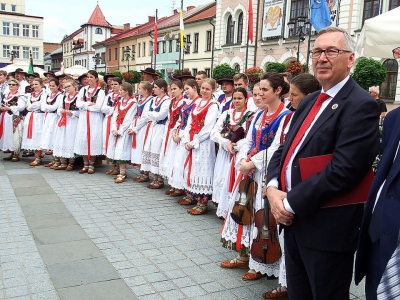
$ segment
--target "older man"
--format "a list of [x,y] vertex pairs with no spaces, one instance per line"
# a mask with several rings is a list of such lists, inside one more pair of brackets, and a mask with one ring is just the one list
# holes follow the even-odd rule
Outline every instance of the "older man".
[[[348,299],[359,227],[363,213],[363,204],[352,204],[322,208],[331,200],[346,193],[357,185],[370,169],[379,147],[378,132],[379,111],[375,100],[349,76],[350,70],[354,63],[355,58],[353,41],[347,32],[341,28],[329,27],[320,31],[310,54],[315,76],[322,85],[322,91],[314,93],[304,98],[293,117],[291,125],[284,144],[274,154],[268,167],[268,181],[267,194],[273,215],[279,223],[284,225],[285,239],[285,253],[287,273],[288,293],[290,299]],[[309,178],[302,180],[298,161],[303,158],[316,159],[322,155],[333,155],[331,160],[318,172]]]
[[373,86],[369,88],[369,92],[371,96],[375,99],[379,107],[381,113],[380,117],[383,119],[386,115],[387,109],[385,102],[381,99],[379,97],[379,87],[375,86]]

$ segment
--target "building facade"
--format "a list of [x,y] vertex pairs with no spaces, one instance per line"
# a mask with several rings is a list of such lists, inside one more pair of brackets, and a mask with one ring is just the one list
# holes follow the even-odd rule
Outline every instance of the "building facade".
[[0,4],[1,36],[0,45],[1,49],[0,62],[0,67],[3,67],[13,62],[22,61],[29,63],[30,51],[32,54],[33,62],[34,66],[43,67],[43,58],[44,54],[43,49],[43,17],[26,15],[25,12],[25,0],[2,0]]

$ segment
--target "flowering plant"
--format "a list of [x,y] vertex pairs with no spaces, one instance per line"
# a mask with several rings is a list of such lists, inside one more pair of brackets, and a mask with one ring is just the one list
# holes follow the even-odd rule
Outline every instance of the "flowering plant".
[[289,62],[287,65],[286,72],[288,72],[292,74],[294,76],[296,76],[303,72],[304,72],[302,65],[300,62],[295,61],[293,62]]
[[139,72],[135,71],[128,71],[130,72],[125,72],[121,74],[122,78],[122,79],[131,84],[140,82],[141,76],[141,74]]
[[250,83],[255,83],[259,82],[261,78],[264,73],[263,69],[259,67],[253,67],[245,70],[244,72],[247,76],[249,80]]

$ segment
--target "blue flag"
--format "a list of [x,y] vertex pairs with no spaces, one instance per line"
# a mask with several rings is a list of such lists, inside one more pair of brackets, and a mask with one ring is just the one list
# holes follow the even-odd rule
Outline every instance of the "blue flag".
[[329,11],[326,0],[311,0],[312,6],[311,4],[310,22],[317,32],[318,32],[323,28],[328,26],[331,25],[332,21],[331,20]]

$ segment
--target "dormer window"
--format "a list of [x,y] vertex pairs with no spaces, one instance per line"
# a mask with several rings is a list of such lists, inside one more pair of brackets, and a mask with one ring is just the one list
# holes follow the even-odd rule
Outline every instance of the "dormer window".
[[96,28],[95,33],[96,34],[102,34],[102,29],[100,28]]

